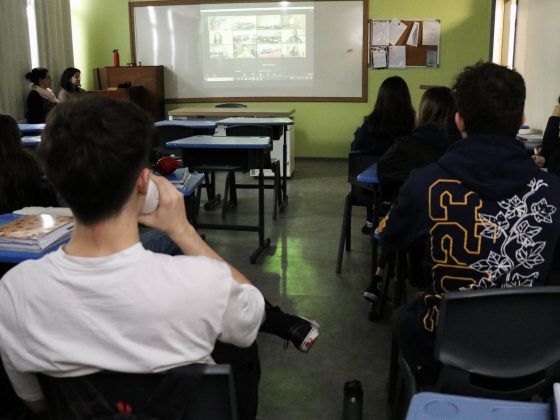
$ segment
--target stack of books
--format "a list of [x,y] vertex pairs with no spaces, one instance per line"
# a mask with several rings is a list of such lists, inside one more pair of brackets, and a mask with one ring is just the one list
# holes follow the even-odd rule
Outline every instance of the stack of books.
[[66,241],[70,238],[74,224],[74,220],[72,216],[46,214],[28,215],[22,215],[12,213],[0,215],[0,250],[32,252],[41,252],[53,246]]

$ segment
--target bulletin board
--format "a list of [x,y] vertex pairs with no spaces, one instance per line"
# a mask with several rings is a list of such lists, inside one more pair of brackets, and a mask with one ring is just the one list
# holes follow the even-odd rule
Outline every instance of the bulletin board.
[[369,42],[368,64],[371,69],[383,69],[387,68],[394,69],[413,67],[422,67],[435,68],[439,67],[440,27],[440,20],[403,20],[399,19],[383,20],[372,20],[368,20]]

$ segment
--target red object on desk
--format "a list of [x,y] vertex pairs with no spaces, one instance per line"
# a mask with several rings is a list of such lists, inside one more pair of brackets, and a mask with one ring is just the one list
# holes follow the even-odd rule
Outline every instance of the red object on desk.
[[181,165],[181,161],[177,159],[173,158],[169,156],[166,156],[159,159],[155,165],[153,169],[163,176],[169,175],[175,171]]

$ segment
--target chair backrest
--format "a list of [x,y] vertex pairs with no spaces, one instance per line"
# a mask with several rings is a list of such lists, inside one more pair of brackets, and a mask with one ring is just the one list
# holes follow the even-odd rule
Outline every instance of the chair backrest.
[[265,136],[272,137],[273,133],[273,130],[271,126],[263,125],[247,125],[239,124],[241,125],[226,126],[226,135],[231,136]]
[[[239,125],[227,126],[225,130],[227,136],[263,136],[270,137],[272,140],[274,134],[272,126],[262,125],[245,125],[241,124]],[[264,157],[263,168],[271,168],[271,160],[270,153],[266,153]]]
[[229,102],[231,103],[225,103],[217,104],[216,103],[215,108],[247,108],[247,105],[239,103],[235,103]]
[[560,379],[560,298],[560,287],[546,287],[502,289],[492,289],[468,292],[451,292],[446,294],[442,302],[435,345],[435,358],[443,363],[437,388],[442,392],[507,399],[529,399],[533,394],[550,392],[554,381]]
[[128,413],[136,416],[142,415],[160,419],[203,420],[209,419],[232,420],[238,419],[232,372],[229,365],[216,365],[194,364],[173,369],[162,373],[140,374],[103,371],[95,374],[78,377],[56,378],[45,375],[39,375],[39,380],[48,403],[52,418],[62,419],[111,418],[121,418],[118,413]]
[[154,132],[155,132],[155,136],[153,148],[156,154],[157,159],[174,154],[180,153],[181,149],[166,148],[166,142],[193,136],[193,129],[190,127],[182,125],[163,125],[161,126],[156,126]]

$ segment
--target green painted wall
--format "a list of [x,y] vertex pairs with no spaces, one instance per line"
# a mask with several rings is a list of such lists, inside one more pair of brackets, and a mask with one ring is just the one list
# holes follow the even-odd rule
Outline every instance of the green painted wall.
[[[398,75],[406,80],[410,88],[414,105],[418,104],[422,93],[419,84],[450,85],[454,77],[462,68],[479,60],[488,60],[489,52],[492,2],[487,0],[428,0],[422,1],[400,0],[369,0],[369,18],[382,19],[398,18],[405,19],[441,19],[440,69],[417,69],[368,71],[368,103],[312,103],[308,102],[250,103],[250,108],[282,108],[287,107],[296,109],[296,157],[346,157],[355,129],[372,108],[379,86],[386,77]],[[130,48],[127,0],[71,0],[75,58],[75,65],[83,71],[82,79],[85,89],[92,88],[92,68],[112,65],[112,50],[118,47],[122,66],[130,61]],[[186,104],[182,105],[170,105],[168,109],[190,106],[206,106],[210,104]]]

